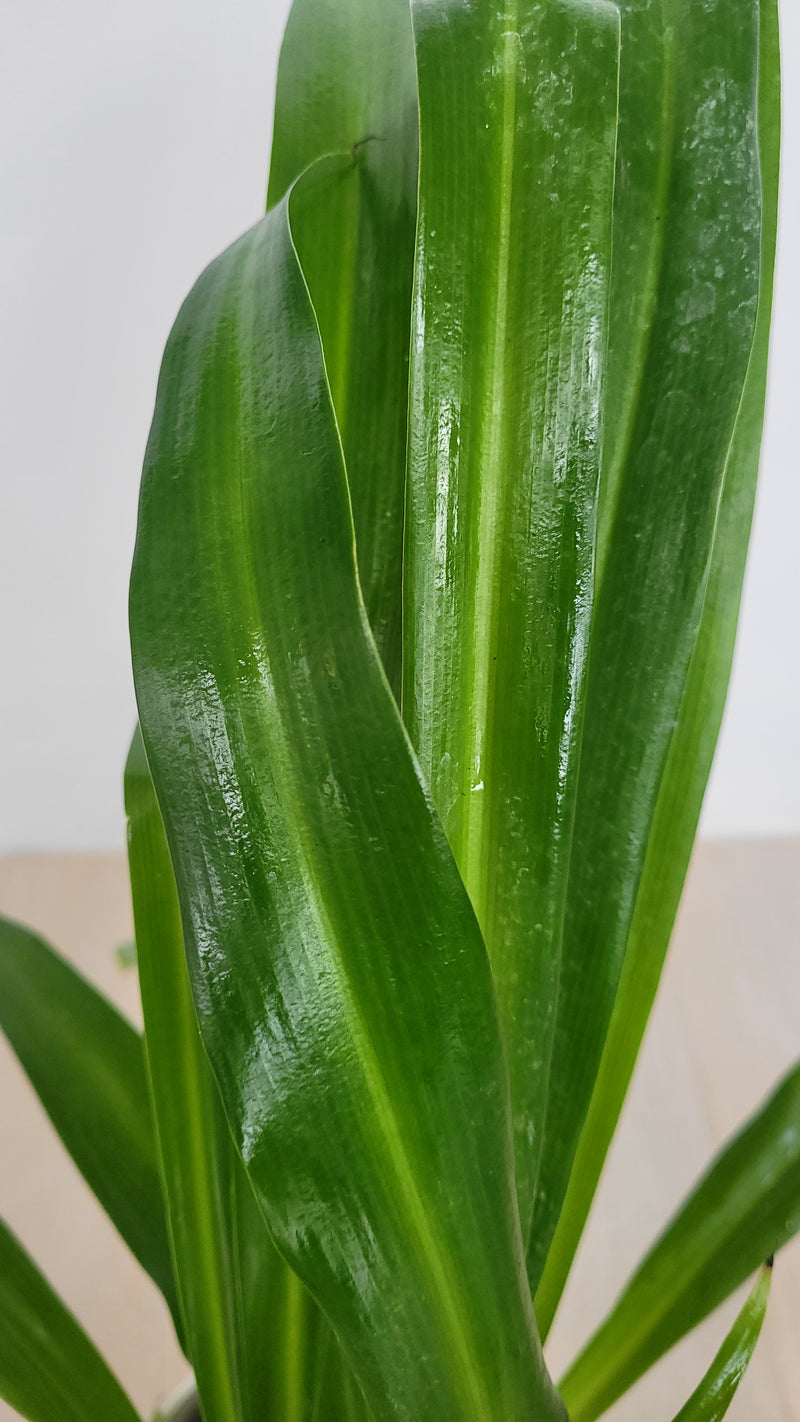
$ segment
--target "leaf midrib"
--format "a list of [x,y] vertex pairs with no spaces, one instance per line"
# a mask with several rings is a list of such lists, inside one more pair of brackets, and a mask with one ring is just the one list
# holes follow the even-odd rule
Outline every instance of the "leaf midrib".
[[[504,469],[506,384],[506,359],[509,309],[516,110],[520,44],[517,4],[508,5],[504,14],[501,149],[494,220],[497,234],[496,280],[489,285],[492,297],[486,322],[488,355],[481,407],[481,429],[476,461],[479,477],[477,553],[473,606],[473,635],[470,640],[469,709],[464,725],[465,745],[462,761],[469,782],[463,787],[464,806],[455,854],[479,921],[485,930],[488,904],[490,865],[485,843],[488,836],[489,801],[482,788],[489,773],[487,759],[493,731],[492,705],[499,626],[499,607],[504,589],[499,573],[508,484]],[[488,635],[478,648],[476,629],[488,629]]]

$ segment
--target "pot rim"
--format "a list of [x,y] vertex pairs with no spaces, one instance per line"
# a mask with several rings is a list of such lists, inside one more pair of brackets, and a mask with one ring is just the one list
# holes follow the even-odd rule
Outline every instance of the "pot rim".
[[198,1415],[198,1397],[194,1375],[190,1374],[169,1396],[165,1403],[160,1407],[155,1416],[154,1422],[195,1422]]

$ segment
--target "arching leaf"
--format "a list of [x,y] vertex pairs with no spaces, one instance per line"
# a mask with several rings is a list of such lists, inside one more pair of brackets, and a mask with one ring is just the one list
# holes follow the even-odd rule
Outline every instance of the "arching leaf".
[[[377,1417],[544,1418],[562,1416],[544,1371],[525,1282],[514,1194],[505,1070],[486,951],[461,881],[424,790],[368,628],[357,582],[346,478],[314,314],[293,244],[286,200],[208,269],[184,305],[168,344],[147,455],[131,593],[132,646],[142,729],[173,858],[199,1021],[229,1118],[264,1213],[279,1246],[330,1317]],[[325,167],[292,196],[292,212],[328,176]]]

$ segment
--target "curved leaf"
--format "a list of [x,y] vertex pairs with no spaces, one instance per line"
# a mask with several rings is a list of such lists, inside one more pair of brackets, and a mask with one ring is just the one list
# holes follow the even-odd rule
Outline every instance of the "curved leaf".
[[589,1113],[581,1135],[562,1212],[536,1296],[536,1315],[543,1337],[548,1332],[581,1235],[634,1068],[660,977],[685,877],[721,719],[729,678],[757,475],[766,382],[777,216],[779,138],[779,65],[777,7],[774,0],[761,0],[759,19],[759,150],[762,192],[761,280],[755,338],[726,470],[699,633],[658,796],[641,882],[637,893],[617,995]]
[[614,1309],[565,1376],[560,1388],[573,1422],[589,1422],[602,1413],[674,1344],[724,1300],[769,1256],[800,1230],[800,1064],[782,1082],[768,1102],[721,1153],[630,1280]]
[[[588,683],[543,1156],[528,1263],[532,1286],[537,1286],[555,1228],[602,1056],[670,751],[673,746],[706,602],[719,505],[735,433],[752,344],[760,278],[761,202],[757,123],[758,73],[758,10],[756,0],[713,0],[694,6],[679,0],[623,0],[618,151],[606,430],[601,494],[597,583],[590,644]],[[726,620],[738,598],[742,557],[721,572]],[[664,913],[670,914],[673,883],[665,886]],[[702,714],[717,716],[717,693]],[[676,856],[685,857],[684,826]]]
[[0,918],[0,1024],[69,1154],[138,1261],[161,1290],[180,1329],[141,1035],[93,986],[39,937],[21,926]]
[[409,0],[295,0],[284,37],[279,68],[268,204],[273,207],[311,162],[333,152],[352,152],[355,173],[329,168],[313,199],[294,212],[294,236],[320,328],[330,386],[345,456],[356,537],[359,573],[367,614],[390,683],[399,697],[401,645],[403,512],[405,479],[409,330],[416,214],[417,160],[417,94]]
[[691,1397],[676,1416],[673,1422],[719,1422],[727,1412],[754,1351],[762,1326],[768,1301],[772,1268],[771,1261],[762,1268],[756,1283],[715,1358],[709,1370]]
[[[373,624],[387,668],[398,655],[402,511],[408,331],[415,202],[416,105],[410,18],[405,0],[323,6],[316,0],[295,0],[284,40],[279,68],[269,201],[272,206],[305,167],[330,147],[361,150],[351,171],[331,170],[302,210],[301,240],[306,276],[312,281],[341,420],[358,494],[359,552]],[[247,1345],[250,1357],[243,1371],[246,1379],[253,1371],[250,1407],[289,1417],[357,1416],[361,1407],[335,1339],[294,1274],[270,1247],[270,1267],[234,1292],[243,1300],[259,1299],[263,1319],[223,1320],[224,1278],[209,1293],[217,1298],[230,1356]],[[217,1091],[204,1061],[197,1061],[198,1089],[211,1117],[212,1158],[221,1151],[217,1169],[235,1174],[237,1196],[242,1188],[241,1169],[224,1163],[227,1149],[219,1140],[218,1106],[208,1098]],[[262,1253],[264,1244],[262,1220],[246,1222],[251,1206],[245,1203],[245,1226],[262,1240],[253,1248],[231,1239],[232,1219],[217,1221],[232,1250],[223,1273]],[[173,1139],[190,1179],[197,1179],[198,1162]],[[167,1049],[162,1095],[174,1088]],[[200,1279],[195,1311],[202,1321],[206,1292]],[[193,1267],[191,1220],[186,1240],[186,1264]],[[219,1179],[211,1197],[218,1202],[227,1197]],[[171,1099],[180,1118],[180,1096]],[[196,1342],[206,1357],[202,1332]]]
[[412,339],[409,459],[405,545],[403,715],[488,945],[510,1065],[517,1181],[524,1238],[529,1230],[542,1141],[581,725],[590,612],[610,270],[619,37],[616,6],[579,0],[521,0],[466,6],[458,0],[413,3],[420,107],[419,221]]
[[285,201],[207,270],[184,305],[167,347],[147,456],[131,594],[132,645],[142,728],[174,861],[198,1016],[231,1123],[274,1238],[331,1318],[377,1417],[544,1418],[562,1415],[544,1372],[523,1271],[511,1165],[505,1069],[484,945],[446,843],[426,797],[367,625],[356,576],[346,480],[314,314],[293,246]]
[[81,1328],[4,1223],[0,1219],[0,1396],[31,1422],[137,1422],[137,1415],[122,1389]]

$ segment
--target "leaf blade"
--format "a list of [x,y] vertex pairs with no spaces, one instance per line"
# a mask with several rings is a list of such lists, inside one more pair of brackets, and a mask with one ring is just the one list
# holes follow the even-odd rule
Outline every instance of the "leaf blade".
[[719,1155],[637,1269],[609,1315],[564,1377],[560,1387],[572,1418],[587,1422],[601,1413],[672,1346],[725,1299],[748,1277],[763,1259],[772,1255],[800,1229],[800,1064],[789,1073],[761,1109]]
[[0,1220],[0,1395],[32,1422],[139,1422],[134,1408],[81,1328],[2,1220]]
[[[454,1417],[560,1415],[543,1370],[523,1276],[508,1152],[506,1087],[486,953],[454,866],[424,793],[365,619],[356,577],[347,487],[314,315],[291,239],[287,204],[282,204],[207,270],[184,307],[168,346],[147,460],[131,595],[134,665],[142,724],[181,891],[191,972],[205,1038],[251,1178],[278,1244],[331,1318],[371,1405],[379,1416],[423,1418],[449,1405]],[[191,571],[198,557],[208,573],[200,586]]]
[[417,97],[411,19],[407,0],[346,0],[334,6],[315,0],[294,0],[279,63],[268,207],[274,206],[311,163],[334,152],[351,153],[352,174],[329,170],[326,182],[316,184],[313,201],[294,206],[294,238],[314,304],[347,467],[361,585],[368,618],[392,689],[400,697],[402,563],[410,310],[416,218],[417,154]]
[[673,1422],[720,1422],[728,1409],[751,1358],[760,1334],[768,1301],[772,1267],[771,1262],[762,1268],[755,1285],[705,1376],[691,1397],[677,1415]]
[[641,882],[637,892],[616,1000],[586,1123],[583,1128],[565,1201],[536,1296],[536,1313],[543,1336],[547,1335],[577,1247],[632,1075],[660,976],[681,894],[720,724],[729,679],[756,483],[765,394],[777,221],[779,138],[779,65],[777,7],[769,0],[762,0],[759,11],[759,146],[763,218],[759,304],[754,343],[724,481],[700,629],[658,796]]
[[96,989],[38,936],[11,921],[0,918],[0,1025],[17,1055],[63,1144],[129,1248],[161,1291],[179,1328],[180,1319],[170,1257],[141,1035]]
[[[510,1065],[518,1193],[524,1238],[529,1233],[541,1145],[571,834],[591,601],[593,547],[600,464],[600,414],[608,301],[617,104],[618,14],[614,5],[508,3],[476,6],[426,2],[413,5],[420,100],[420,186],[412,348],[404,586],[404,672],[403,715],[488,946]],[[568,125],[580,126],[581,144],[561,142]]]
[[[179,906],[161,818],[138,728],[126,762],[125,783],[129,860],[150,1076],[174,1263],[189,1353],[208,1422],[234,1422],[257,1415],[251,1411],[258,1390],[247,1351],[256,1323],[250,1313],[271,1272],[272,1252],[248,1184],[238,1163],[200,1037],[185,962]],[[248,1243],[256,1278],[244,1297],[240,1244]],[[238,1200],[240,1216],[230,1213]]]
[[[680,712],[705,602],[720,497],[751,352],[760,274],[761,190],[756,122],[758,45],[756,4],[742,0],[733,23],[729,5],[687,6],[668,0],[652,5],[623,0],[618,179],[615,201],[615,265],[609,357],[610,413],[601,489],[598,572],[553,1058],[545,1133],[545,1168],[541,1176],[528,1267],[534,1289],[541,1279],[602,1057],[666,764]],[[741,568],[732,567],[724,575],[735,607]]]

